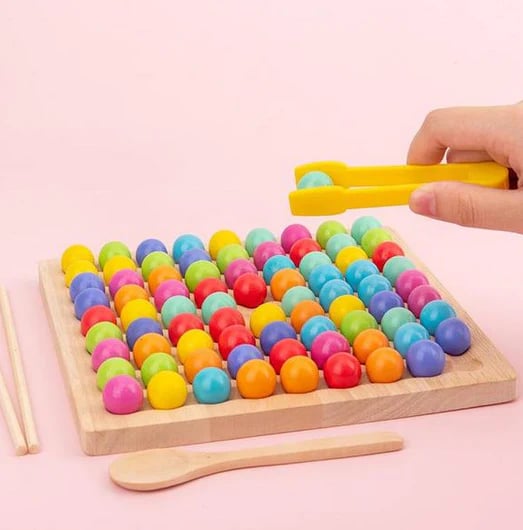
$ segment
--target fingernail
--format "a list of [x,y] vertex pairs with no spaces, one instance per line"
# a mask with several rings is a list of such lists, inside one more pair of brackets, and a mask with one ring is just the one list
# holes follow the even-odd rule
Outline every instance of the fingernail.
[[433,191],[433,186],[430,184],[417,189],[411,194],[410,201],[410,208],[416,213],[428,216],[436,216],[436,202],[435,195]]

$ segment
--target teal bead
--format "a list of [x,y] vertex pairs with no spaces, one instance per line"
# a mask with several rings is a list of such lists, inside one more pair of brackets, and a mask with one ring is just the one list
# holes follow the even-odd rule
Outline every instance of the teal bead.
[[395,286],[397,279],[401,273],[407,270],[412,270],[416,268],[413,262],[408,258],[404,256],[392,256],[385,264],[383,270],[383,274],[390,282],[392,286]]
[[381,327],[383,332],[388,337],[390,341],[394,341],[397,330],[406,323],[416,322],[416,318],[412,312],[406,308],[402,307],[395,307],[388,310],[383,316],[381,322]]
[[212,316],[218,309],[226,307],[237,309],[237,304],[233,297],[226,293],[222,292],[215,292],[206,297],[201,307],[202,317],[205,324],[209,323]]
[[188,297],[181,295],[176,295],[167,299],[163,305],[161,311],[161,316],[163,324],[167,328],[172,320],[178,315],[184,313],[188,313],[197,314],[197,310],[193,301]]
[[328,241],[326,246],[326,250],[327,254],[333,262],[334,262],[340,250],[347,247],[352,246],[356,246],[358,245],[356,241],[352,236],[347,233],[339,233],[332,236]]
[[308,281],[310,275],[313,270],[317,267],[321,265],[332,264],[332,262],[328,255],[320,251],[314,251],[305,255],[302,259],[300,263],[299,268],[300,272],[304,278]]
[[324,186],[333,186],[333,181],[330,176],[325,173],[321,171],[312,171],[307,173],[301,178],[297,184],[297,189],[299,190],[308,188],[312,188]]
[[303,286],[295,286],[286,291],[281,301],[281,304],[286,316],[290,316],[291,312],[298,303],[304,300],[316,300],[315,296],[313,292],[310,288]]
[[263,228],[255,228],[248,233],[245,240],[245,247],[250,257],[252,257],[257,246],[264,242],[268,241],[272,241],[276,242],[277,240],[276,236],[272,232],[267,229]]
[[378,228],[382,226],[382,223],[378,219],[373,216],[362,216],[357,219],[353,224],[351,228],[351,236],[355,239],[358,244],[361,244],[361,240],[366,232],[373,228]]
[[452,306],[447,302],[443,300],[433,300],[425,305],[421,311],[420,316],[420,323],[431,335],[435,335],[436,330],[440,323],[447,319],[456,317],[456,312]]
[[206,367],[198,372],[193,381],[192,387],[194,396],[199,403],[210,404],[215,404],[224,402],[229,399],[231,391],[231,382],[229,377],[224,370],[216,367]]

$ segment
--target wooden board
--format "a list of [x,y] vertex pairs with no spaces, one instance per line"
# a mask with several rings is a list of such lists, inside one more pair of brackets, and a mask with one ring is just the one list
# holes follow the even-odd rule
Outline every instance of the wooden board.
[[229,401],[214,405],[198,404],[190,391],[187,403],[181,408],[169,411],[152,410],[147,403],[141,412],[124,416],[112,415],[105,410],[85,346],[58,260],[45,261],[39,264],[40,283],[56,345],[56,351],[72,406],[82,448],[87,455],[113,454],[152,448],[175,446],[253,436],[386,420],[508,402],[516,398],[516,374],[512,367],[482,331],[438,280],[412,253],[398,235],[393,235],[406,254],[426,275],[430,282],[453,307],[470,328],[472,336],[472,347],[464,355],[457,357],[448,356],[444,374],[433,378],[413,378],[407,373],[401,381],[389,384],[371,384],[363,373],[361,384],[351,389],[328,389],[322,378],[319,390],[308,394],[295,395],[285,394],[279,386],[274,396],[259,400],[242,399],[235,388]]

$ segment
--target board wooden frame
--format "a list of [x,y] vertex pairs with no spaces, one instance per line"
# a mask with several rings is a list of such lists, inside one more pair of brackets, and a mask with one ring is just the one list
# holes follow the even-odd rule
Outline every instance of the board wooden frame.
[[409,376],[393,384],[370,384],[364,373],[360,386],[341,390],[327,388],[322,377],[319,390],[309,394],[293,395],[283,393],[279,384],[276,395],[259,400],[242,399],[233,385],[232,400],[218,405],[204,405],[196,402],[191,392],[185,406],[171,411],[152,410],[147,403],[143,411],[125,416],[112,415],[104,409],[101,397],[80,330],[58,260],[50,260],[39,263],[40,285],[56,347],[56,352],[72,407],[82,449],[87,455],[102,455],[128,452],[152,448],[186,445],[254,436],[395,419],[509,402],[517,398],[516,373],[509,363],[448,291],[394,232],[389,229],[406,254],[426,275],[430,282],[455,309],[458,315],[471,327],[472,348],[461,357],[448,357],[444,374],[433,378],[413,378]]

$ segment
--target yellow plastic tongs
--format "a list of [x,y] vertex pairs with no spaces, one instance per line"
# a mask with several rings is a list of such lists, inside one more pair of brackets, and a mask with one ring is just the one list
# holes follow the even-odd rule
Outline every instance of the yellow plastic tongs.
[[[411,193],[422,184],[438,181],[459,181],[494,188],[507,189],[509,185],[509,174],[508,169],[494,162],[463,163],[428,165],[418,165],[362,167],[351,167],[342,162],[332,161],[324,161],[301,165],[295,168],[295,178],[298,189],[293,191],[289,195],[290,208],[293,215],[304,216],[319,216],[340,214],[349,209],[389,206],[408,204]],[[300,188],[300,179],[312,172],[322,172],[329,177],[333,184]]]

